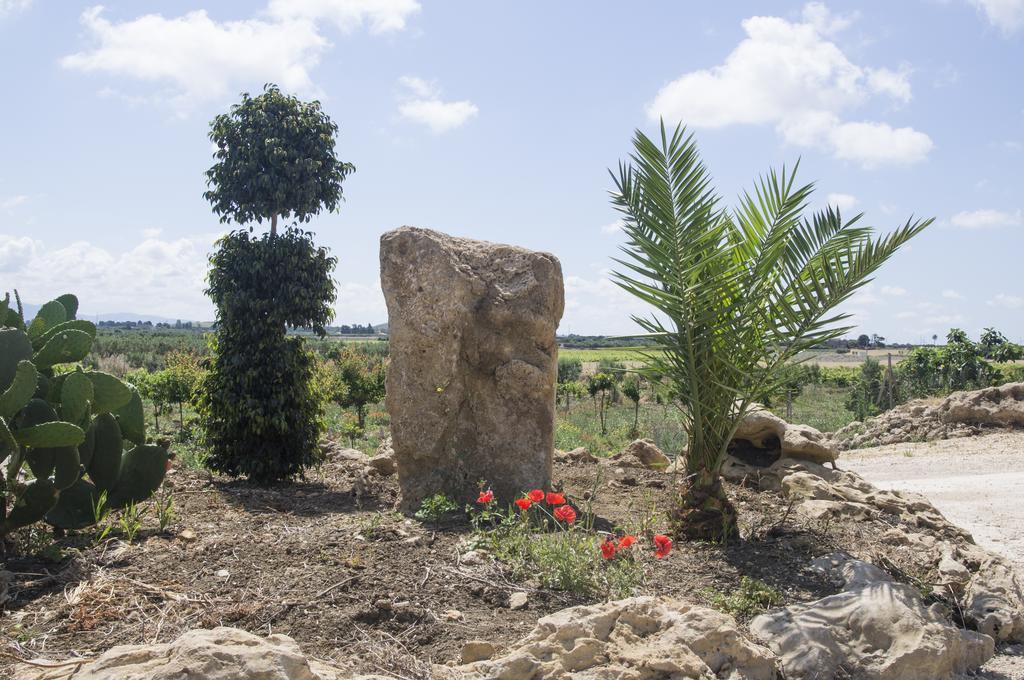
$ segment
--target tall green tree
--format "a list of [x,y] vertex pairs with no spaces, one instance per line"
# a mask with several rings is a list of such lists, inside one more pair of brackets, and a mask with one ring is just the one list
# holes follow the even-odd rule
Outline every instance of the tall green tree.
[[233,231],[218,241],[218,250],[211,256],[208,293],[217,307],[216,350],[201,393],[200,405],[210,452],[207,463],[212,469],[264,482],[282,479],[300,473],[318,460],[323,401],[313,385],[315,361],[300,337],[287,337],[288,327],[310,328],[322,336],[332,319],[336,291],[331,277],[337,260],[314,243],[312,234],[293,225],[278,233],[277,224],[279,217],[304,223],[323,210],[336,210],[342,195],[341,183],[355,168],[337,158],[335,148],[336,125],[322,111],[319,102],[304,102],[281,93],[277,87],[269,84],[259,96],[242,95],[242,102],[211,122],[210,137],[217,147],[215,165],[206,173],[210,190],[204,193],[223,222],[270,222],[270,233],[256,234],[252,227]]
[[731,210],[723,207],[691,136],[681,126],[669,134],[662,123],[660,139],[652,139],[637,130],[629,162],[620,163],[611,194],[613,205],[622,213],[626,242],[615,279],[620,286],[653,308],[653,316],[633,318],[662,352],[645,352],[643,372],[668,380],[688,434],[686,473],[672,517],[675,533],[682,537],[721,540],[736,532],[736,514],[721,485],[720,469],[737,426],[752,404],[777,391],[785,376],[783,369],[799,352],[848,332],[847,315],[835,312],[901,245],[928,226],[933,220],[911,220],[888,235],[877,238],[860,222],[862,214],[846,220],[832,207],[804,218],[814,185],[796,185],[795,171],[770,172]]

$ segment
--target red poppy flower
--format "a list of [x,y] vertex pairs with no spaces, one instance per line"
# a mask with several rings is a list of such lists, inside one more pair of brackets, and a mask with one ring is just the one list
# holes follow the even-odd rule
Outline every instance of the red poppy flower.
[[614,541],[609,537],[604,540],[600,545],[600,549],[602,557],[607,560],[614,558],[617,549]]
[[619,540],[618,547],[619,550],[627,549],[636,541],[636,537],[632,535],[625,535]]
[[565,504],[566,502],[564,495],[560,493],[550,492],[546,496],[546,500],[547,504],[553,506],[557,506]]
[[522,510],[524,511],[530,508],[533,503],[529,498],[520,498],[515,500],[515,504]]
[[576,519],[576,513],[571,506],[563,505],[556,508],[553,514],[556,519],[564,522],[567,524],[572,524]]
[[655,534],[653,538],[655,546],[655,557],[660,559],[666,556],[670,553],[672,546],[672,540],[667,536],[659,534]]
[[526,494],[528,499],[535,503],[541,503],[545,498],[545,493],[540,489],[535,489]]
[[481,491],[476,502],[479,504],[487,504],[493,501],[494,497],[493,490]]

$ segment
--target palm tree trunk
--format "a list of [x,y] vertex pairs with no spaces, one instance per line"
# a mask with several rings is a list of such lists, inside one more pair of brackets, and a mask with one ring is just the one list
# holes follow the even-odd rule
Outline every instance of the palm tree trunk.
[[677,538],[718,542],[724,542],[737,534],[737,511],[725,493],[719,472],[706,464],[711,458],[692,450],[687,453],[688,474],[681,485],[680,491],[676,506],[670,513],[672,529]]

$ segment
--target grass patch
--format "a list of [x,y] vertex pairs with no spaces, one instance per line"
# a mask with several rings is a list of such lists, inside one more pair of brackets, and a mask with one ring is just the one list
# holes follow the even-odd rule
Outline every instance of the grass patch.
[[710,603],[714,608],[744,620],[751,618],[774,606],[780,604],[783,600],[781,593],[759,580],[743,576],[737,589],[727,595],[717,591],[709,591],[707,595]]

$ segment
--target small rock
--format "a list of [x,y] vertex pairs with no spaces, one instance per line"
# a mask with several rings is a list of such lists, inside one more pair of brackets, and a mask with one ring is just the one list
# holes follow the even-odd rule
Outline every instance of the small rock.
[[464,644],[461,651],[461,663],[467,664],[491,659],[495,653],[495,648],[490,642],[479,640],[472,640]]
[[464,615],[461,611],[454,609],[448,609],[443,614],[443,618],[448,621],[460,621],[464,620]]
[[190,542],[196,540],[197,536],[195,531],[187,527],[178,533],[178,537],[183,540]]
[[479,565],[484,563],[483,555],[478,551],[472,550],[461,555],[460,560],[462,564],[471,565]]
[[230,577],[230,572],[226,569],[219,569],[215,574],[217,577],[226,579]]
[[528,597],[526,593],[519,590],[518,592],[512,593],[509,599],[509,608],[512,610],[517,610],[524,609],[528,603]]

